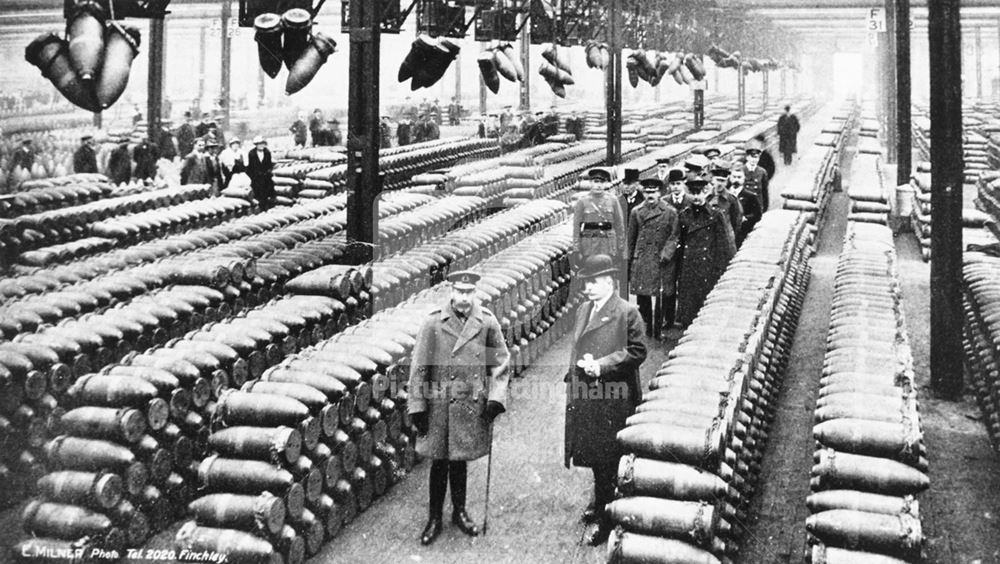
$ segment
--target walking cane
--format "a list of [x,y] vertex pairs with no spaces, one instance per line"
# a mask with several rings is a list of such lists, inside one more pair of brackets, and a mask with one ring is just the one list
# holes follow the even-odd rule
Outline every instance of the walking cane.
[[488,458],[487,475],[485,502],[484,521],[482,531],[483,535],[486,535],[488,524],[489,511],[490,489],[492,462],[493,430],[493,424],[491,421],[490,425]]

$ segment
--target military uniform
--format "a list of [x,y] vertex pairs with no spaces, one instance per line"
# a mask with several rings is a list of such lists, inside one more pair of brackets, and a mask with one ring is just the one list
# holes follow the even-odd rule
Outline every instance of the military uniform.
[[427,412],[429,421],[428,434],[418,437],[416,447],[418,453],[428,458],[454,460],[473,460],[487,455],[489,444],[489,426],[483,416],[488,399],[504,405],[508,381],[507,368],[509,356],[499,322],[490,311],[475,304],[463,322],[450,303],[433,311],[420,329],[412,355],[409,388],[411,396],[408,402],[408,413]]
[[752,170],[745,168],[745,180],[744,189],[756,195],[760,203],[760,206],[763,211],[767,211],[769,204],[769,181],[767,172],[759,165]]
[[722,212],[708,205],[700,206],[692,205],[679,213],[679,270],[677,284],[677,321],[682,325],[687,326],[693,321],[708,294],[724,271],[735,252],[735,242],[730,223]]
[[[450,485],[453,510],[452,521],[465,534],[475,536],[479,531],[466,513],[467,461],[483,457],[490,451],[493,419],[503,411],[507,392],[509,355],[499,322],[489,310],[481,307],[472,297],[471,306],[464,314],[454,308],[455,293],[452,300],[442,307],[432,310],[419,330],[411,357],[408,410],[418,429],[416,449],[419,454],[432,460],[429,482],[430,505],[428,522],[420,541],[426,545],[432,543],[440,533],[445,493]],[[467,292],[474,289],[479,275],[461,270],[448,276],[456,291]]]
[[611,256],[617,264],[624,255],[624,237],[625,233],[623,212],[617,198],[607,192],[596,194],[589,192],[580,196],[574,207],[573,236],[576,249],[583,258],[604,254]]
[[[677,212],[670,205],[658,200],[654,202],[647,202],[635,209],[630,216],[628,242],[631,268],[629,281],[631,292],[637,295],[637,303],[650,336],[658,337],[662,324],[664,313],[664,298],[674,296],[676,274],[674,257],[677,247],[678,229]],[[650,297],[655,297],[655,307],[651,307]]]

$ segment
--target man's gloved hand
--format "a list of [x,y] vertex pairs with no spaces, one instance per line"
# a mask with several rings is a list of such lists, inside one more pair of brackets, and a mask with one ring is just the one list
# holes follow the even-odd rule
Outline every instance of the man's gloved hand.
[[485,410],[485,417],[487,421],[492,423],[497,416],[505,412],[504,406],[498,401],[490,400],[487,404]]
[[425,411],[411,414],[410,416],[414,426],[417,430],[418,434],[422,436],[427,434],[429,430],[429,420],[428,413]]

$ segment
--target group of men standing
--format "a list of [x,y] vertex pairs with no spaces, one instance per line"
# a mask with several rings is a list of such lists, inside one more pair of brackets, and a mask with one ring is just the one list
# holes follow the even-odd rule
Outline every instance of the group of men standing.
[[637,305],[645,323],[647,335],[658,339],[663,337],[662,331],[689,324],[739,246],[767,208],[769,176],[759,164],[761,150],[752,146],[745,151],[745,161],[731,164],[720,158],[721,150],[713,147],[687,158],[681,167],[672,167],[669,159],[658,159],[656,176],[639,181],[638,169],[626,169],[621,192],[616,195],[610,191],[611,174],[607,169],[593,169],[589,174],[591,189],[575,203],[573,233],[579,260],[599,254],[607,254],[620,265],[619,282],[637,296]]
[[[147,138],[130,148],[128,141],[121,141],[111,152],[108,158],[106,176],[115,184],[126,183],[133,179],[143,180],[157,177],[157,163],[161,156],[161,152],[158,145]],[[81,143],[73,153],[73,172],[78,173],[95,173],[99,172],[95,139],[91,134],[81,136]]]

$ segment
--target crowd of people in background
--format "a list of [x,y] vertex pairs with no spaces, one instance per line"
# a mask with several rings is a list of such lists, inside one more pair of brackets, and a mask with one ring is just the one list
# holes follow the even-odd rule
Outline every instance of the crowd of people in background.
[[0,94],[0,112],[8,113],[28,111],[36,108],[60,105],[71,107],[62,97],[59,93],[51,89],[48,89],[40,91],[9,93]]

